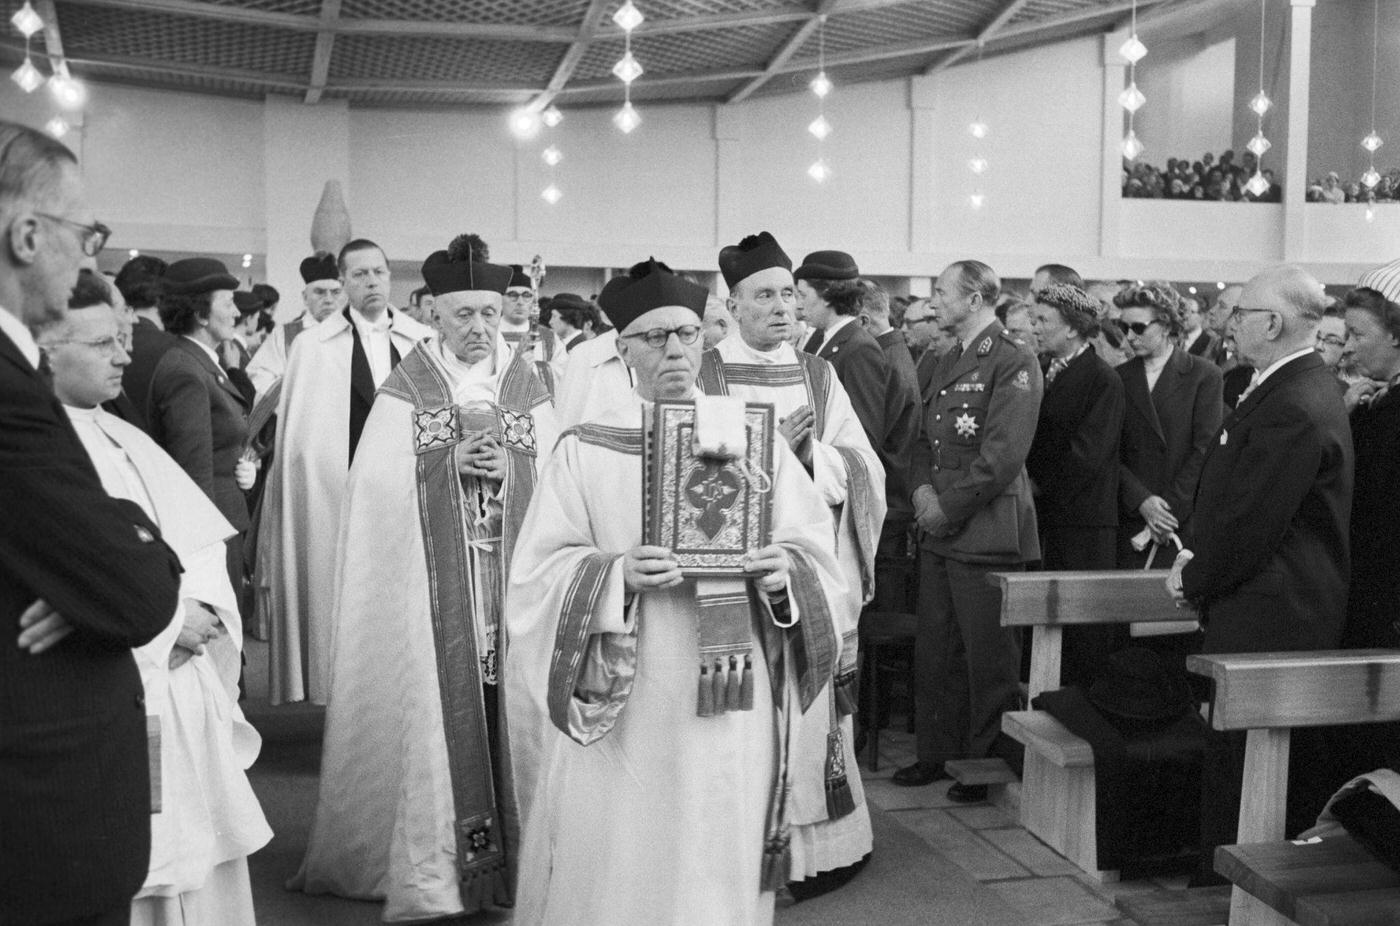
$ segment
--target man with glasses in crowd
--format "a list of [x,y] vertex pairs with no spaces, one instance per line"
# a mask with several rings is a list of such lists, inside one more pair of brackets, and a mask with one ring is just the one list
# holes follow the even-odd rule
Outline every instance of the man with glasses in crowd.
[[520,265],[511,265],[512,276],[504,297],[500,332],[508,344],[518,352],[527,355],[535,362],[537,371],[552,396],[556,396],[565,371],[567,351],[551,329],[538,323],[537,296],[533,281]]
[[[1200,472],[1194,513],[1166,584],[1171,596],[1197,610],[1204,626],[1204,653],[1247,653],[1335,649],[1340,644],[1350,576],[1349,527],[1353,472],[1350,424],[1333,375],[1314,347],[1314,331],[1327,303],[1321,283],[1297,267],[1279,266],[1258,275],[1245,284],[1229,325],[1243,360],[1259,370],[1233,413],[1209,443]],[[1243,774],[1244,733],[1212,734],[1202,772],[1202,846],[1195,884],[1223,884],[1213,867],[1214,847],[1235,841]],[[1290,767],[1288,834],[1310,825],[1337,783],[1329,778],[1319,738],[1295,732]]]
[[131,648],[146,644],[168,625],[178,601],[180,562],[155,525],[135,504],[109,497],[53,391],[51,374],[31,330],[63,319],[83,260],[97,255],[111,232],[91,217],[76,160],[68,148],[34,130],[0,119],[0,512],[0,754],[0,827],[6,876],[0,880],[0,909],[8,923],[127,925],[131,901],[146,877],[151,842],[151,787],[143,688]]
[[832,618],[842,639],[840,661],[827,692],[796,721],[792,745],[793,783],[790,807],[793,825],[791,891],[800,900],[839,887],[857,873],[872,849],[871,826],[857,769],[852,732],[858,620],[862,605],[873,595],[874,559],[885,511],[885,472],[831,364],[788,343],[795,320],[798,296],[790,259],[770,233],[762,231],[720,251],[719,264],[729,290],[727,304],[737,323],[739,336],[728,338],[702,356],[700,390],[775,405],[780,430],[832,512],[845,594],[831,601]]

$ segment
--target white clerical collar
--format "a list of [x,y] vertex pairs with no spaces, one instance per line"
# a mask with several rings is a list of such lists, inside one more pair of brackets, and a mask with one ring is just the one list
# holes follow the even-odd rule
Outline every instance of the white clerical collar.
[[16,346],[33,368],[37,371],[40,361],[40,350],[27,326],[20,319],[0,305],[0,329]]
[[101,411],[100,406],[94,406],[90,408],[82,408],[63,403],[64,410],[72,421],[86,421],[95,423],[99,412]]
[[1284,365],[1293,360],[1316,352],[1315,347],[1309,346],[1294,351],[1275,361],[1258,374],[1251,382],[1250,388],[1253,389],[1264,382],[1267,378]]
[[188,335],[183,336],[188,341],[198,346],[214,362],[216,366],[221,366],[217,352],[202,342]]

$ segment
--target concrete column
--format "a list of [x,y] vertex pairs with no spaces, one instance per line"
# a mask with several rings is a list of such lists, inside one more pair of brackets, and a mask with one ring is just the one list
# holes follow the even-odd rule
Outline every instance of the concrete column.
[[1291,0],[1288,116],[1285,151],[1283,257],[1286,262],[1305,261],[1307,236],[1305,198],[1308,165],[1311,58],[1311,31],[1312,13],[1316,0]]
[[278,322],[290,319],[302,310],[299,262],[311,254],[310,233],[312,219],[326,180],[340,180],[345,192],[354,234],[365,233],[364,216],[357,216],[349,172],[349,109],[345,100],[327,100],[311,107],[292,97],[269,95],[264,102],[264,179],[267,251],[266,256],[267,280],[282,293]]
[[[931,254],[935,249],[934,175],[936,96],[935,76],[917,76],[910,79],[909,90],[909,103],[911,124],[910,181],[910,204],[908,250],[914,254]],[[915,283],[911,279],[911,295]]]
[[[1123,110],[1117,98],[1125,86],[1126,65],[1117,51],[1129,37],[1129,32],[1120,31],[1105,35],[1102,40],[1103,77],[1101,139],[1101,167],[1099,257],[1117,257],[1119,249],[1119,224],[1121,209],[1121,179],[1123,159],[1121,145],[1124,134]],[[1150,146],[1150,139],[1143,142]]]

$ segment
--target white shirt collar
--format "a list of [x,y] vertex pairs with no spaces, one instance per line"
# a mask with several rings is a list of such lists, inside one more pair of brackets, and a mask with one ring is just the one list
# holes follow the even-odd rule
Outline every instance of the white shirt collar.
[[753,362],[764,364],[777,364],[796,363],[797,359],[793,348],[786,342],[782,342],[775,349],[764,351],[752,346],[745,341],[737,330],[725,341],[733,340],[738,351],[742,356]]
[[842,315],[834,316],[834,320],[825,328],[823,341],[828,341],[840,330],[852,322],[856,320],[855,316]]
[[3,307],[0,307],[0,331],[10,338],[33,368],[37,371],[40,361],[40,350],[27,326],[16,316]]
[[187,335],[183,335],[185,339],[199,347],[218,367],[222,368],[218,355],[215,350],[203,343]]
[[1261,384],[1272,374],[1288,362],[1311,353],[1315,353],[1315,348],[1308,346],[1294,351],[1275,361],[1256,376],[1251,382],[1251,389]]
[[393,311],[387,308],[376,322],[371,322],[358,311],[351,308],[350,312],[352,320],[361,331],[368,332],[382,333],[390,330],[393,322]]

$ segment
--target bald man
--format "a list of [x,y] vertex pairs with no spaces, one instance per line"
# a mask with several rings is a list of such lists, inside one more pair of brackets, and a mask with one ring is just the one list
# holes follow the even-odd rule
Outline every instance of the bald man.
[[[1246,282],[1228,325],[1243,361],[1259,371],[1205,453],[1194,508],[1184,537],[1187,547],[1177,558],[1167,583],[1171,595],[1197,609],[1205,631],[1203,650],[1208,653],[1243,653],[1335,649],[1340,643],[1349,583],[1349,522],[1353,475],[1353,453],[1349,422],[1332,372],[1314,348],[1314,332],[1327,301],[1320,282],[1297,267],[1279,266]],[[1214,734],[1203,773],[1201,884],[1211,878],[1213,846],[1235,842],[1243,767],[1243,734]],[[1289,834],[1313,819],[1336,783],[1316,773],[1307,739],[1301,732],[1295,736],[1289,793]]]

